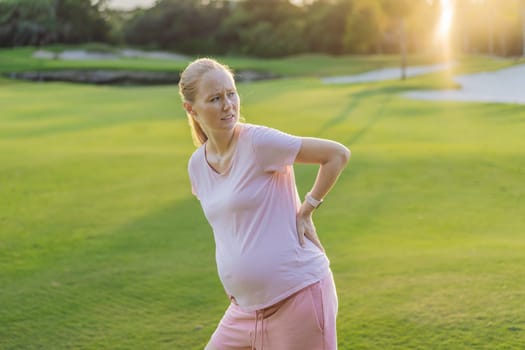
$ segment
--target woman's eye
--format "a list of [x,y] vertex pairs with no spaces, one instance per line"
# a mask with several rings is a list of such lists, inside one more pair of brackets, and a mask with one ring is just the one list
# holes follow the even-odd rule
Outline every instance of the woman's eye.
[[209,101],[213,102],[218,101],[219,97],[217,96],[215,97],[214,97]]
[[230,97],[232,97],[236,95],[236,92],[229,92],[228,95]]

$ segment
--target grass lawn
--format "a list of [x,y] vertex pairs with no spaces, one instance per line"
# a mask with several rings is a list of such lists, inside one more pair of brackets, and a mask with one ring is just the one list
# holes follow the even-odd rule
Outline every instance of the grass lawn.
[[[301,67],[289,68],[291,76],[310,71],[309,76],[239,85],[246,121],[264,124],[300,135],[332,138],[349,146],[354,153],[348,167],[314,219],[332,264],[340,300],[338,325],[340,349],[517,350],[525,346],[525,253],[525,137],[525,106],[516,105],[414,101],[398,96],[401,91],[418,88],[428,89],[453,85],[443,72],[406,80],[367,84],[326,86],[314,77],[325,72],[311,70],[327,57],[306,56],[289,59]],[[202,349],[228,303],[215,271],[213,236],[196,199],[190,193],[186,170],[187,159],[194,149],[175,87],[102,87],[56,83],[39,84],[4,80],[0,80],[0,349]],[[464,58],[456,68],[459,73],[498,68],[511,63],[479,58]],[[308,190],[315,177],[315,166],[296,166],[296,175],[301,194]],[[1,50],[0,62],[13,62],[12,57],[21,57],[24,70],[32,59],[22,57],[19,50]],[[233,68],[237,62],[264,64],[261,60],[231,59]],[[293,64],[286,60],[273,63],[284,71]],[[342,64],[336,71],[344,74]]]

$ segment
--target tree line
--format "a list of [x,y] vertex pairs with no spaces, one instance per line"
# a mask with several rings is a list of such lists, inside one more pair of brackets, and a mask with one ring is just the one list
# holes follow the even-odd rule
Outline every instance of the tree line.
[[[436,37],[436,29],[443,13],[442,2],[438,0],[303,0],[301,4],[284,0],[158,0],[152,8],[129,11],[119,11],[109,8],[106,0],[0,0],[0,48],[29,45],[68,44],[99,42],[115,45],[128,45],[146,48],[173,50],[181,53],[206,55],[215,54],[237,54],[264,57],[277,57],[300,53],[353,54],[375,54],[399,52],[422,52],[439,47]],[[525,55],[525,0],[452,0],[454,14],[451,30],[452,45],[461,52],[489,54],[506,56]]]

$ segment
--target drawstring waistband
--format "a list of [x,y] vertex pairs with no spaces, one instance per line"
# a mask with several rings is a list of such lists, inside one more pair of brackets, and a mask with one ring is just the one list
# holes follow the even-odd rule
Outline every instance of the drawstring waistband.
[[[273,305],[266,308],[262,309],[256,311],[255,326],[255,332],[253,337],[252,350],[263,350],[264,344],[264,328],[265,318],[269,318],[274,314],[287,302],[298,294],[305,290],[308,286],[280,301]],[[257,336],[258,331],[259,319],[261,324],[260,330],[261,342],[261,348],[256,348],[256,342],[258,335]]]
[[[256,311],[255,328],[255,333],[253,339],[252,350],[263,350],[264,346],[264,313],[265,309],[260,310]],[[258,329],[259,319],[260,317],[261,327],[261,347],[260,349],[256,349],[256,345]]]

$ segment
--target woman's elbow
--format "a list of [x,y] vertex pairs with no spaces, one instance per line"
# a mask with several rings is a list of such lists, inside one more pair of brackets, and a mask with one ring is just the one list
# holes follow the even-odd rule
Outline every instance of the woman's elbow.
[[351,156],[351,151],[345,146],[341,144],[339,144],[338,150],[336,153],[336,157],[341,164],[343,168],[349,161]]

